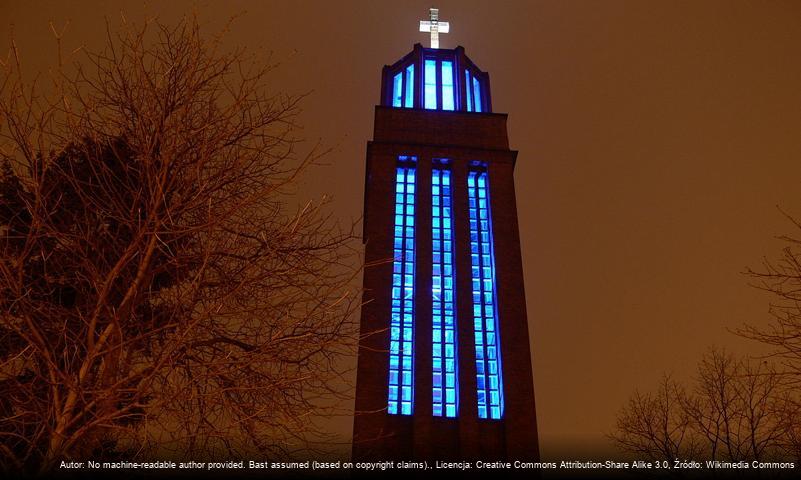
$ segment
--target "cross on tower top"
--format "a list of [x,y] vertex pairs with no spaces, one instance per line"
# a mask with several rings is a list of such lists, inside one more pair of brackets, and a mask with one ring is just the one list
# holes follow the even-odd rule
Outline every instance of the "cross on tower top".
[[430,32],[430,48],[439,49],[439,33],[449,33],[449,22],[439,21],[438,18],[438,8],[430,8],[429,13],[430,17],[429,21],[420,21],[419,32]]

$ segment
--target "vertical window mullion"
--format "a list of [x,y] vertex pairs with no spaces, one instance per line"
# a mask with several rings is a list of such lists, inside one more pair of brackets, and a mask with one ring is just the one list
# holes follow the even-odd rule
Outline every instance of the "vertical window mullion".
[[397,107],[401,107],[405,106],[405,100],[406,88],[408,80],[407,76],[404,69],[398,74],[402,77],[401,93],[397,103],[398,103]]
[[437,108],[442,110],[443,106],[442,77],[442,73],[441,69],[442,61],[437,59],[435,64],[436,74],[436,82],[437,104]]

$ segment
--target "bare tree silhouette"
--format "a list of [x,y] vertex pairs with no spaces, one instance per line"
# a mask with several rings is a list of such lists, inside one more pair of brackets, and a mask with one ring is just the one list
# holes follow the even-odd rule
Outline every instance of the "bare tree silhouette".
[[688,401],[688,397],[683,387],[669,376],[663,376],[656,394],[635,392],[617,418],[616,431],[613,437],[618,446],[625,450],[655,461],[678,458],[688,458],[687,455],[699,453],[700,447],[691,432],[691,418],[684,408]]
[[[671,379],[665,379],[656,395],[635,394],[619,414],[615,432],[609,436],[625,451],[643,453],[652,458],[668,459],[690,457],[695,453],[703,454],[705,458],[731,461],[788,458],[801,462],[801,331],[801,240],[792,235],[779,237],[786,244],[777,260],[764,259],[760,270],[747,269],[745,273],[751,280],[751,285],[771,295],[770,311],[775,321],[765,328],[748,325],[734,333],[772,347],[771,353],[756,359],[737,358],[719,351],[712,351],[701,360],[694,386],[689,394]],[[801,224],[785,213],[795,227],[801,230]]]
[[5,469],[51,470],[60,459],[170,456],[174,458],[213,458],[255,452],[284,456],[309,445],[304,441],[316,432],[313,418],[347,392],[339,357],[353,352],[355,328],[352,316],[358,301],[351,287],[359,265],[352,225],[341,229],[325,210],[324,201],[296,205],[292,194],[299,174],[318,157],[316,153],[298,157],[293,129],[300,98],[270,92],[267,75],[272,67],[259,64],[242,50],[225,51],[219,37],[203,38],[194,19],[186,19],[171,27],[152,19],[139,26],[124,22],[118,33],[109,28],[106,49],[96,53],[81,53],[83,61],[60,67],[52,77],[52,90],[24,80],[17,50],[13,45],[0,81],[0,145],[3,161],[0,182],[0,461]]
[[[736,333],[742,336],[772,347],[772,351],[767,357],[776,362],[783,379],[794,394],[786,399],[789,414],[798,414],[801,410],[801,241],[796,234],[778,237],[786,244],[777,259],[764,258],[760,270],[749,269],[745,272],[751,280],[751,285],[768,293],[771,298],[769,311],[774,320],[772,324],[766,327],[747,325]],[[801,421],[796,421],[788,433],[786,448],[794,453],[795,457],[801,459]],[[793,225],[797,231],[801,229],[801,224],[790,215],[782,211],[784,215]]]
[[[763,259],[761,270],[748,269],[746,273],[752,280],[751,285],[771,294],[770,312],[775,321],[772,325],[766,328],[758,328],[750,324],[738,332],[742,335],[774,347],[773,357],[779,360],[787,376],[791,378],[793,383],[801,384],[801,240],[792,235],[779,237],[786,244],[777,260]],[[801,225],[793,217],[784,215],[801,231]]]
[[800,411],[794,397],[795,392],[788,387],[785,377],[770,364],[763,361],[738,358],[724,352],[713,350],[702,358],[692,388],[687,389],[670,377],[664,377],[656,394],[643,394],[636,392],[618,415],[615,431],[610,436],[621,450],[641,455],[656,461],[683,459],[718,460],[735,462],[759,460],[799,459],[797,445]]

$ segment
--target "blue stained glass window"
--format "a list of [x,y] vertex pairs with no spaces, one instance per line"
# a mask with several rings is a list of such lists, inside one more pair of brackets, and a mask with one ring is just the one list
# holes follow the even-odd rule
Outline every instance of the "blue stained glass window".
[[451,215],[451,170],[435,167],[432,171],[432,241],[433,245],[432,278],[432,297],[433,309],[432,313],[433,367],[433,412],[434,416],[456,417],[458,413],[458,383],[456,337],[454,290],[455,280],[452,259],[452,241],[446,239],[452,238]]
[[413,409],[413,396],[414,374],[413,370],[414,338],[414,312],[413,308],[414,284],[414,228],[413,224],[415,191],[415,157],[401,156],[396,171],[396,202],[394,228],[394,253],[391,298],[388,404],[388,414],[412,415]]
[[481,89],[479,80],[475,77],[472,78],[473,94],[473,99],[474,107],[476,112],[481,112],[482,110]]
[[395,75],[393,79],[393,99],[392,103],[393,107],[401,107],[402,103],[402,86],[403,74],[402,72]]
[[410,64],[397,73],[392,78],[392,96],[391,103],[393,107],[400,108],[398,107],[410,108],[414,108],[414,64]]
[[404,103],[404,107],[408,108],[412,108],[414,106],[413,103],[414,98],[413,94],[414,88],[414,64],[410,64],[406,69],[406,87]]
[[469,70],[465,70],[465,81],[467,110],[468,112],[473,111],[472,103],[471,84],[471,78]]
[[427,109],[437,109],[437,93],[436,70],[436,60],[425,60],[424,65],[424,107]]
[[454,83],[452,62],[448,61],[442,61],[441,66],[442,88],[442,96],[443,110],[454,110]]
[[486,171],[470,171],[468,177],[469,217],[471,244],[473,316],[475,339],[477,382],[478,412],[480,418],[500,419],[503,415],[504,405],[499,333],[496,303],[496,292],[495,273],[488,177]]

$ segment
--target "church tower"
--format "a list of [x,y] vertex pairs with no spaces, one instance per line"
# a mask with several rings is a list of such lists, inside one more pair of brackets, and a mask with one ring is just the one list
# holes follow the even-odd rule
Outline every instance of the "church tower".
[[380,104],[375,109],[373,141],[368,142],[365,187],[364,228],[365,253],[364,290],[358,360],[353,449],[354,460],[381,459],[481,459],[538,460],[539,454],[527,317],[513,174],[518,151],[509,150],[506,125],[507,115],[492,112],[489,76],[466,56],[464,48],[438,49],[438,33],[448,33],[448,23],[438,21],[436,9],[432,9],[430,22],[421,22],[421,31],[431,32],[432,49],[416,44],[411,52],[382,71]]

